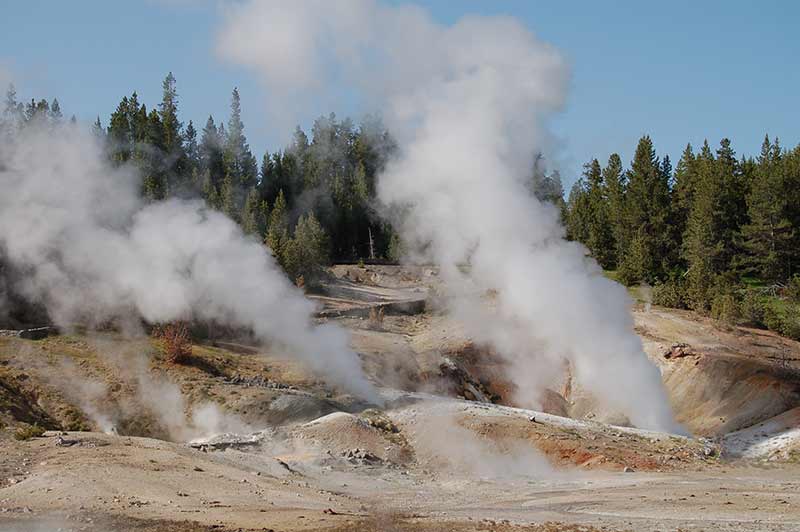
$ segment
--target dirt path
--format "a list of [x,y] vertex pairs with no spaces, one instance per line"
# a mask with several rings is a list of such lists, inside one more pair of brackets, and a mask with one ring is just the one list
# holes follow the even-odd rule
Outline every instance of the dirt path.
[[[226,530],[436,530],[437,523],[455,530],[505,530],[490,523],[505,523],[508,530],[547,530],[545,523],[588,526],[603,530],[727,530],[784,531],[800,529],[800,483],[797,479],[798,467],[768,468],[726,467],[717,470],[641,473],[571,471],[494,479],[383,466],[327,466],[295,456],[296,462],[280,462],[266,452],[246,453],[232,450],[206,453],[185,446],[146,439],[80,434],[63,435],[70,447],[56,446],[56,437],[40,438],[23,443],[28,455],[25,472],[0,491],[0,530],[49,530],[33,528],[33,523],[58,522],[63,530],[104,530],[104,524],[140,520],[136,526],[111,530],[201,530],[217,527]],[[2,460],[19,459],[4,452]],[[183,521],[196,523],[196,528],[187,528]],[[159,522],[164,528],[151,528]]]

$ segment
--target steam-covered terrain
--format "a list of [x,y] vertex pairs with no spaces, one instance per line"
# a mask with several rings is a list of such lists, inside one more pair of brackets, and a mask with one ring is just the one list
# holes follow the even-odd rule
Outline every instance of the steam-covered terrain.
[[[676,168],[642,135],[628,170],[614,153],[605,168],[592,158],[566,199],[557,168],[562,143],[550,126],[568,99],[571,60],[512,15],[467,15],[451,20],[422,7],[378,0],[220,1],[210,47],[230,71],[250,78],[269,119],[255,128],[295,128],[290,142],[258,162],[246,138],[239,89],[233,89],[228,122],[207,121],[201,132],[179,118],[176,80],[171,71],[163,81],[161,102],[149,109],[137,92],[124,96],[105,124],[65,120],[59,100],[20,102],[10,83],[0,118],[0,532],[85,531],[524,531],[800,530],[797,458],[800,452],[800,343],[800,215],[800,147],[790,151],[766,137],[759,159],[738,159],[727,138],[714,153],[706,142],[696,156],[689,145]],[[315,120],[308,136],[300,125],[307,109],[335,99],[347,101],[361,123],[331,115]]]
[[[798,526],[795,458],[800,439],[781,422],[800,405],[795,371],[800,345],[759,330],[728,329],[693,315],[640,304],[632,315],[651,361],[660,366],[676,419],[698,437],[690,438],[605,423],[629,424],[622,413],[602,404],[564,366],[558,384],[543,392],[538,410],[518,409],[514,383],[503,377],[504,360],[478,344],[446,311],[437,295],[441,280],[432,267],[337,266],[325,282],[318,319],[348,329],[367,375],[383,399],[371,404],[317,378],[284,349],[258,347],[246,338],[222,337],[196,342],[185,365],[168,363],[162,342],[115,332],[54,335],[32,340],[7,335],[0,339],[0,398],[3,415],[0,503],[3,530],[355,530],[645,530],[683,529],[792,530]],[[14,438],[31,423],[50,431],[23,441]]]

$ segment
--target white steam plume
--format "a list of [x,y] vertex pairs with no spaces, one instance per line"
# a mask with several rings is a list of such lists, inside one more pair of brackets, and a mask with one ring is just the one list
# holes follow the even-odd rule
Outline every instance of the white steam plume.
[[[450,411],[437,412],[434,405],[429,416],[417,416],[414,423],[407,429],[417,457],[423,461],[434,460],[444,464],[445,468],[437,468],[460,474],[466,473],[482,478],[506,478],[540,476],[551,476],[555,474],[553,467],[539,450],[529,442],[499,437],[497,442],[491,439],[492,435],[480,435],[461,424],[457,413]],[[448,445],[441,445],[444,440]]]
[[[312,95],[316,91],[337,90],[342,83],[363,95],[365,106],[379,106],[400,143],[400,155],[379,178],[378,195],[383,203],[405,207],[404,237],[411,244],[426,244],[452,295],[453,310],[465,321],[476,338],[490,343],[508,360],[522,400],[533,407],[544,386],[553,385],[564,359],[571,360],[577,381],[611,407],[621,410],[637,426],[666,430],[677,430],[658,371],[648,360],[633,329],[629,300],[623,288],[603,278],[594,262],[585,258],[582,246],[564,241],[556,210],[533,199],[525,185],[535,151],[546,151],[548,138],[543,124],[562,105],[569,73],[562,57],[512,18],[467,16],[451,26],[440,26],[422,9],[411,6],[387,6],[372,0],[283,2],[275,0],[253,0],[231,6],[217,44],[222,58],[255,69],[272,94]],[[497,291],[493,310],[479,297],[489,289]],[[470,263],[468,271],[458,265]]]
[[292,286],[263,245],[245,236],[234,222],[218,212],[206,208],[202,202],[174,200],[146,205],[139,200],[139,178],[132,169],[113,169],[107,163],[102,148],[92,134],[76,126],[66,125],[58,127],[28,126],[0,154],[0,249],[6,260],[13,263],[22,276],[17,281],[18,289],[31,299],[44,304],[55,323],[67,326],[79,321],[100,323],[114,317],[139,316],[154,323],[179,319],[204,319],[249,328],[263,341],[281,344],[320,374],[364,398],[377,396],[364,376],[357,356],[348,346],[348,335],[333,325],[315,325],[312,320],[314,305]]

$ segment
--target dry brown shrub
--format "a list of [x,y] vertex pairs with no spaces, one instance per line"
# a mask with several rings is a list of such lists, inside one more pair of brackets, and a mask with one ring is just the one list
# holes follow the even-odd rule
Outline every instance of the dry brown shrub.
[[154,331],[154,335],[162,341],[165,355],[167,360],[172,363],[179,364],[186,363],[191,356],[192,348],[191,339],[187,325],[183,322],[175,322],[157,327]]
[[375,306],[375,307],[370,308],[368,319],[370,328],[377,330],[383,330],[383,325],[385,313],[384,307],[379,307]]
[[26,441],[30,439],[40,437],[44,434],[45,430],[34,423],[33,425],[28,425],[17,428],[14,434],[14,438],[19,441]]

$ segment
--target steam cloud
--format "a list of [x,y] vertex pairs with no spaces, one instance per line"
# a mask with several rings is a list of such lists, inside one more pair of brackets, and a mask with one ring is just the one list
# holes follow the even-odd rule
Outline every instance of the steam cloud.
[[[450,472],[466,473],[482,478],[508,479],[516,477],[538,475],[554,476],[556,472],[544,456],[536,449],[525,442],[512,440],[496,441],[481,436],[460,424],[456,413],[451,411],[437,412],[434,405],[430,417],[418,416],[409,430],[417,455],[432,458],[443,463]],[[443,441],[449,442],[446,446],[441,445]]]
[[[555,209],[532,198],[525,185],[535,150],[546,151],[548,140],[545,125],[547,117],[562,106],[569,72],[561,56],[511,17],[465,17],[450,27],[435,23],[424,9],[411,6],[385,6],[373,0],[288,2],[252,0],[231,6],[218,38],[218,52],[224,59],[254,69],[282,106],[301,97],[338,90],[342,85],[359,93],[366,106],[381,108],[391,130],[398,136],[401,154],[378,179],[379,200],[404,210],[403,234],[407,243],[423,245],[437,265],[452,297],[452,310],[465,322],[477,339],[491,344],[510,363],[510,375],[518,386],[521,400],[535,407],[541,390],[558,379],[565,359],[570,361],[577,381],[611,407],[623,411],[636,426],[677,431],[657,369],[649,362],[633,329],[629,298],[622,287],[606,279],[580,245],[566,242]],[[491,307],[481,296],[488,290],[497,291]]]
[[357,355],[348,347],[348,335],[338,327],[312,323],[314,305],[290,284],[264,246],[244,236],[236,224],[221,214],[206,208],[202,202],[174,200],[146,205],[139,198],[139,178],[131,168],[110,168],[99,142],[91,133],[71,124],[57,127],[28,126],[0,152],[0,252],[21,274],[16,286],[27,298],[45,305],[52,320],[65,327],[78,322],[99,323],[112,318],[141,317],[153,323],[184,319],[208,320],[250,328],[260,340],[281,344],[316,371],[350,391],[368,399],[377,395],[364,376]]

